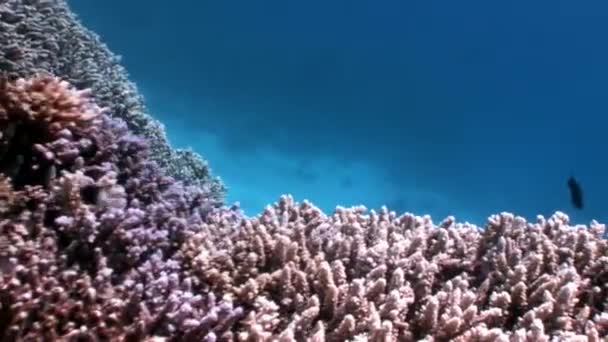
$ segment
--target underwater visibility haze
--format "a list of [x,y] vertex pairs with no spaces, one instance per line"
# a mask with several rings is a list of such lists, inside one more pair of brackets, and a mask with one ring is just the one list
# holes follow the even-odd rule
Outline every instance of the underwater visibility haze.
[[[608,4],[598,1],[579,3],[564,1],[514,1],[500,3],[477,0],[461,2],[415,1],[262,1],[153,1],[149,2],[108,0],[101,2],[73,0],[69,3],[85,24],[97,32],[122,61],[142,92],[153,115],[166,125],[169,140],[178,147],[191,147],[203,156],[228,187],[228,201],[239,201],[246,213],[254,215],[286,191],[299,199],[309,199],[329,212],[337,205],[349,206],[363,203],[373,209],[387,204],[391,210],[433,214],[437,219],[449,215],[481,224],[496,210],[507,210],[529,218],[562,210],[578,222],[608,218],[603,197],[607,192],[604,132],[608,123],[606,95],[608,48],[602,42],[608,29]],[[573,174],[585,188],[586,206],[582,211],[572,207],[566,182]]]

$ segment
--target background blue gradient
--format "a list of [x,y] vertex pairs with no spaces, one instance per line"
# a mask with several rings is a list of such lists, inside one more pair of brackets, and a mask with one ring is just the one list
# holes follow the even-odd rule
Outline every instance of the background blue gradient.
[[[491,213],[508,211],[530,218],[562,210],[581,223],[594,218],[607,222],[606,142],[605,133],[608,122],[608,3],[604,1],[446,1],[280,0],[246,1],[70,0],[70,4],[86,26],[97,32],[113,51],[123,56],[123,63],[144,94],[152,115],[164,123],[173,146],[190,146],[205,157],[230,188],[228,201],[239,201],[247,214],[255,214],[283,193],[292,193],[297,200],[309,199],[327,211],[338,205],[364,204],[373,209],[385,204],[396,210],[433,215],[436,221],[448,215],[482,224]],[[571,207],[566,180],[572,174],[584,185],[586,208],[579,212]]]

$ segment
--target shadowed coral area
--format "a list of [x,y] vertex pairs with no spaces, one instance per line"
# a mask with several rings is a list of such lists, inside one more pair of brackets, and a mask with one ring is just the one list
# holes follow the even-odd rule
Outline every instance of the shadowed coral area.
[[208,191],[176,181],[151,160],[147,141],[132,134],[124,123],[110,118],[88,95],[56,77],[44,76],[1,82],[0,99],[0,339],[6,341],[24,340],[109,341],[520,341],[597,341],[608,336],[607,288],[608,274],[608,244],[603,237],[605,226],[594,221],[588,226],[570,226],[568,216],[560,212],[532,223],[506,212],[490,217],[485,229],[456,222],[452,216],[435,225],[430,218],[392,212],[385,208],[368,212],[364,207],[340,208],[328,215],[309,202],[297,203],[287,194],[255,218],[244,217],[238,207],[220,207]]
[[[20,79],[15,82],[9,82],[5,79],[0,81],[0,125],[2,132],[0,143],[0,157],[2,161],[2,171],[13,179],[13,184],[18,187],[46,183],[57,173],[57,168],[66,168],[75,162],[80,152],[93,147],[92,142],[84,137],[87,127],[101,112],[87,102],[86,91],[79,92],[70,89],[67,83],[51,77],[42,77],[29,80]],[[68,141],[74,135],[84,139],[80,140],[81,146],[75,146]]]

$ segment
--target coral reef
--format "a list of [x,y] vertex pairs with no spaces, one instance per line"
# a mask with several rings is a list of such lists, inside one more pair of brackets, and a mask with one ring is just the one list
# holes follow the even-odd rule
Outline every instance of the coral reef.
[[64,0],[0,0],[0,69],[14,78],[34,76],[43,73],[59,77],[66,80],[79,89],[91,89],[94,97],[98,104],[109,109],[109,114],[125,121],[131,131],[147,139],[150,143],[151,157],[171,176],[188,184],[206,187],[218,200],[222,200],[226,189],[220,179],[211,175],[209,165],[199,156],[190,150],[174,150],[170,147],[161,124],[148,115],[141,96],[114,54],[100,41],[99,37],[82,26]]
[[146,141],[132,134],[122,122],[112,119],[97,106],[88,91],[78,90],[54,76],[0,81],[0,340],[7,341],[201,341],[597,341],[608,338],[608,242],[602,238],[606,226],[593,221],[589,226],[572,226],[563,212],[531,223],[508,213],[491,216],[485,228],[456,222],[452,216],[435,225],[430,218],[381,210],[368,212],[364,207],[338,208],[328,216],[309,202],[297,203],[287,194],[255,218],[243,217],[237,208],[218,208],[210,192],[195,186],[186,186],[170,177],[150,159]]
[[607,288],[608,264],[608,244],[602,237],[606,226],[594,222],[589,226],[569,226],[566,214],[558,213],[548,219],[539,216],[537,223],[527,223],[523,218],[504,213],[491,217],[485,229],[458,223],[451,216],[436,226],[428,217],[418,217],[408,214],[398,216],[384,208],[379,212],[365,213],[365,208],[339,208],[328,217],[308,202],[298,204],[285,195],[280,201],[257,218],[243,221],[221,244],[207,243],[207,231],[215,229],[222,221],[212,221],[206,230],[189,238],[184,247],[188,273],[248,310],[241,324],[240,340],[343,341],[347,340],[408,341],[597,341],[608,336]]
[[[4,340],[44,338],[48,340],[87,336],[115,340],[121,336],[134,338],[151,330],[168,334],[194,319],[203,319],[213,313],[229,319],[239,312],[228,303],[217,303],[211,293],[192,294],[190,281],[180,277],[181,265],[176,254],[189,229],[197,227],[217,203],[207,192],[197,187],[187,187],[162,173],[155,163],[149,161],[147,143],[128,132],[126,125],[108,118],[91,100],[87,91],[79,91],[55,77],[44,76],[30,79],[2,80],[0,94],[0,221],[0,331]],[[181,314],[185,305],[192,309]]]

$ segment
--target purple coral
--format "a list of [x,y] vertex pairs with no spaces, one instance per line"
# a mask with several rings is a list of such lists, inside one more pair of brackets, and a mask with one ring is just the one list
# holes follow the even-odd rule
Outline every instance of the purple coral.
[[608,243],[602,237],[606,227],[594,221],[590,226],[570,226],[568,217],[561,212],[533,224],[505,212],[490,218],[485,229],[455,222],[452,216],[435,225],[428,216],[398,215],[385,209],[368,213],[364,207],[340,208],[328,216],[308,202],[298,203],[286,195],[255,218],[243,218],[237,208],[217,208],[215,200],[202,188],[185,186],[166,175],[150,158],[148,143],[130,133],[125,124],[109,118],[90,98],[89,92],[77,90],[58,78],[42,76],[0,83],[0,339],[6,340],[239,341],[333,341],[356,340],[393,341],[547,341],[552,340],[597,341],[608,336]]
[[[88,335],[111,339],[121,336],[165,334],[184,334],[202,330],[191,321],[205,318],[216,304],[203,298],[213,295],[207,292],[191,293],[191,281],[181,275],[178,251],[188,229],[194,229],[214,207],[215,201],[197,188],[186,188],[163,174],[156,165],[148,160],[148,150],[144,141],[131,135],[123,124],[111,120],[88,98],[88,92],[78,91],[57,78],[44,76],[31,79],[3,80],[0,87],[0,146],[2,181],[0,230],[3,248],[0,255],[1,275],[0,289],[2,326],[0,331],[6,339],[43,337],[51,339]],[[224,309],[219,315],[236,316]],[[220,308],[231,307],[229,302],[224,302]],[[203,333],[213,333],[212,326]]]

